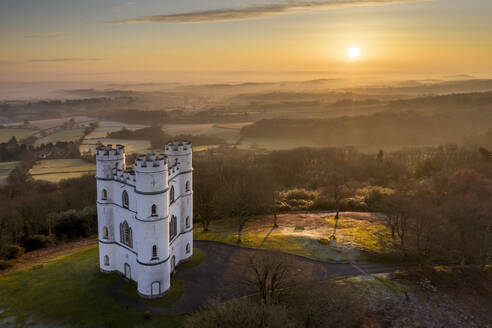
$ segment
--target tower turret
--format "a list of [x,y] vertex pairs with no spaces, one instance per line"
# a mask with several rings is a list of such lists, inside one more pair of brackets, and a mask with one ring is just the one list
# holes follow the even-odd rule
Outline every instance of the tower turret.
[[114,149],[110,143],[109,145],[105,146],[102,145],[97,147],[96,152],[96,162],[97,178],[100,179],[109,180],[113,179],[114,173],[118,170],[125,170],[126,166],[125,161],[125,147],[122,145],[117,145]]

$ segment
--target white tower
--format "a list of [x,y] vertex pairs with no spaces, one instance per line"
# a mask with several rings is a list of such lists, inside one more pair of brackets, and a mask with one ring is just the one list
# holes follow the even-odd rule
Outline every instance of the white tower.
[[181,143],[175,142],[166,144],[166,156],[153,154],[138,156],[131,171],[126,169],[124,147],[118,144],[114,150],[111,145],[98,147],[96,152],[97,170],[99,247],[100,255],[100,267],[102,272],[118,272],[137,282],[139,295],[147,298],[160,297],[170,289],[170,276],[175,270],[179,263],[191,258],[193,248],[192,189],[191,184],[192,172],[191,143],[185,142]]

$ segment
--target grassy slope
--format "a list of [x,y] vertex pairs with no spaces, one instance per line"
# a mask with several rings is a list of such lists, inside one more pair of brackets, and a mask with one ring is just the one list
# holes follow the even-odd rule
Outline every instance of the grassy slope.
[[[64,326],[81,327],[145,327],[150,326],[181,327],[181,317],[153,315],[150,320],[145,320],[141,312],[127,307],[119,303],[108,295],[107,289],[110,284],[121,278],[115,274],[106,275],[99,272],[97,250],[97,246],[46,264],[42,268],[23,271],[0,277],[0,327],[3,323],[11,326],[24,327],[33,322],[44,324],[48,327]],[[166,297],[156,300],[155,307],[167,301]],[[169,295],[174,299],[182,294],[171,291]]]

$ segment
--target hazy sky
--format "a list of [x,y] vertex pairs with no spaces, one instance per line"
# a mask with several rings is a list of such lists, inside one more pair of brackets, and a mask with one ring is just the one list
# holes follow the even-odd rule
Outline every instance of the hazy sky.
[[[236,72],[292,74],[305,71],[339,74],[475,74],[488,75],[492,73],[492,0],[385,1],[343,0],[277,0],[273,1],[241,0],[226,1],[212,0],[82,0],[0,0],[0,81],[82,80],[167,81],[175,79],[184,71],[189,77],[196,73]],[[348,60],[346,53],[351,46],[359,46],[362,55],[356,60]]]

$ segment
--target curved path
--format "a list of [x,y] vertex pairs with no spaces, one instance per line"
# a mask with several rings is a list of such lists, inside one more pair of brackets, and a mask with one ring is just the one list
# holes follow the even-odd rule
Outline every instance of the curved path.
[[249,288],[239,283],[240,278],[248,271],[248,258],[255,253],[268,253],[273,255],[285,257],[291,264],[296,272],[290,283],[294,285],[311,283],[336,277],[351,276],[374,273],[392,272],[405,267],[404,265],[368,264],[355,265],[347,263],[326,263],[291,254],[267,250],[247,248],[221,243],[209,241],[196,241],[193,246],[203,251],[206,255],[205,260],[197,266],[177,271],[175,276],[177,280],[183,281],[184,288],[182,297],[170,308],[159,308],[150,306],[131,298],[126,297],[119,292],[120,288],[124,281],[120,280],[109,287],[109,292],[114,298],[128,306],[141,310],[161,314],[178,314],[195,311],[201,307],[210,299],[223,300],[247,295],[253,293],[254,289]]

